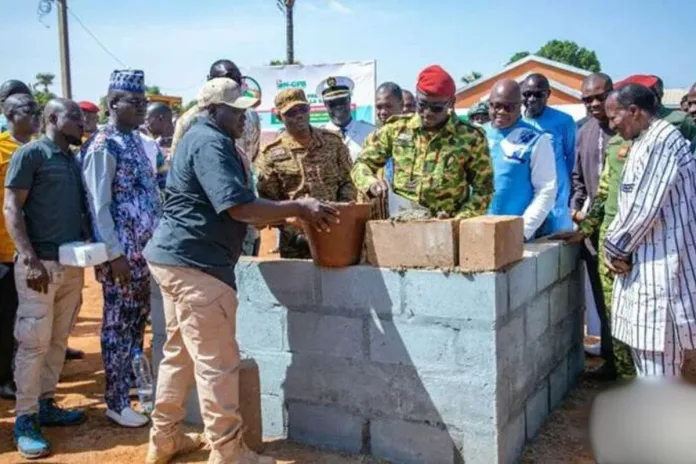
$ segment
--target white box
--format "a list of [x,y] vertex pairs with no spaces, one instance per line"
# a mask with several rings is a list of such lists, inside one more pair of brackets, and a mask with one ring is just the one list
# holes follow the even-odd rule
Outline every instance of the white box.
[[98,265],[108,261],[108,257],[105,244],[100,243],[73,242],[59,246],[59,261],[62,265],[86,268]]

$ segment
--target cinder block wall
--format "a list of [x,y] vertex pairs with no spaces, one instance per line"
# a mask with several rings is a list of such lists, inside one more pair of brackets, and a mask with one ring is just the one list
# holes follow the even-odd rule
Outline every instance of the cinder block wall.
[[[281,436],[330,449],[371,454],[401,463],[513,463],[575,381],[583,368],[583,283],[577,248],[558,244],[527,244],[524,259],[504,272],[469,275],[417,270],[397,271],[361,266],[338,270],[321,270],[308,261],[243,259],[238,266],[239,306],[237,322],[238,340],[244,356],[254,358],[260,367],[264,436]],[[153,297],[154,359],[158,363],[165,334],[157,292]],[[189,402],[189,420],[200,423],[195,396]]]

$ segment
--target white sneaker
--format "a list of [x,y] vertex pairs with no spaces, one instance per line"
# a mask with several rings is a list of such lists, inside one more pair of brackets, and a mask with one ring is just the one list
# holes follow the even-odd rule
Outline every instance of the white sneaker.
[[130,407],[128,407],[123,409],[121,413],[119,414],[112,410],[107,409],[106,415],[109,419],[123,427],[130,428],[137,428],[145,426],[149,423],[149,417],[137,412]]

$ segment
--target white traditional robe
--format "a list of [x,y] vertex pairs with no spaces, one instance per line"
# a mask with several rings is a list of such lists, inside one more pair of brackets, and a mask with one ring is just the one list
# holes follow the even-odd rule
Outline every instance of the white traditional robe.
[[634,142],[623,171],[618,200],[618,214],[609,228],[604,246],[608,256],[633,260],[632,270],[627,274],[616,278],[613,289],[612,312],[613,335],[637,350],[664,351],[666,331],[675,329],[681,350],[693,349],[696,338],[696,161],[690,151],[688,142],[670,123],[656,119],[643,134]]
[[375,126],[369,123],[362,121],[353,119],[344,130],[343,130],[330,122],[322,126],[322,128],[336,132],[341,136],[349,150],[352,162],[354,163],[362,150],[362,146],[368,135],[375,130]]

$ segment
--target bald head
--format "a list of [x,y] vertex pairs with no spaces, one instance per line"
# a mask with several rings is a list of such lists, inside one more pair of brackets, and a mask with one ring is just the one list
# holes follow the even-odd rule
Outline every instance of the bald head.
[[521,89],[519,84],[514,79],[503,79],[495,84],[491,92],[491,102],[494,98],[501,99],[508,102],[521,102]]
[[172,117],[172,112],[171,108],[167,105],[163,103],[159,102],[155,102],[148,105],[147,109],[146,118],[167,117]]
[[608,120],[605,107],[605,101],[608,95],[613,89],[613,83],[611,78],[607,75],[603,73],[594,73],[585,77],[581,89],[582,100],[588,115],[598,120],[605,128],[608,124]]
[[511,79],[503,79],[495,84],[491,91],[489,103],[489,113],[491,120],[491,124],[495,127],[501,129],[511,127],[517,122],[520,117],[521,105],[522,97],[520,85],[515,81]]
[[18,80],[9,80],[0,84],[0,104],[3,104],[6,99],[10,96],[20,94],[31,95],[31,91],[27,85],[22,82]]
[[60,98],[56,98],[48,102],[44,109],[44,119],[47,136],[62,148],[71,145],[80,146],[84,128],[84,117],[82,111],[77,103],[71,100]]
[[209,80],[214,78],[221,77],[226,77],[231,79],[235,81],[240,85],[242,84],[242,77],[241,73],[239,69],[235,63],[226,59],[222,59],[218,60],[212,64],[210,69],[208,78]]
[[603,88],[606,92],[613,90],[613,82],[610,76],[604,73],[592,73],[584,78],[582,86],[583,88],[588,87],[599,87]]
[[548,100],[551,93],[549,81],[544,75],[537,73],[533,73],[526,78],[521,85],[522,95],[525,107],[527,117],[532,118],[537,118],[543,113],[547,105]]
[[157,102],[151,104],[148,106],[145,120],[147,128],[152,136],[156,137],[171,137],[174,131],[173,112],[169,106],[163,103]]

